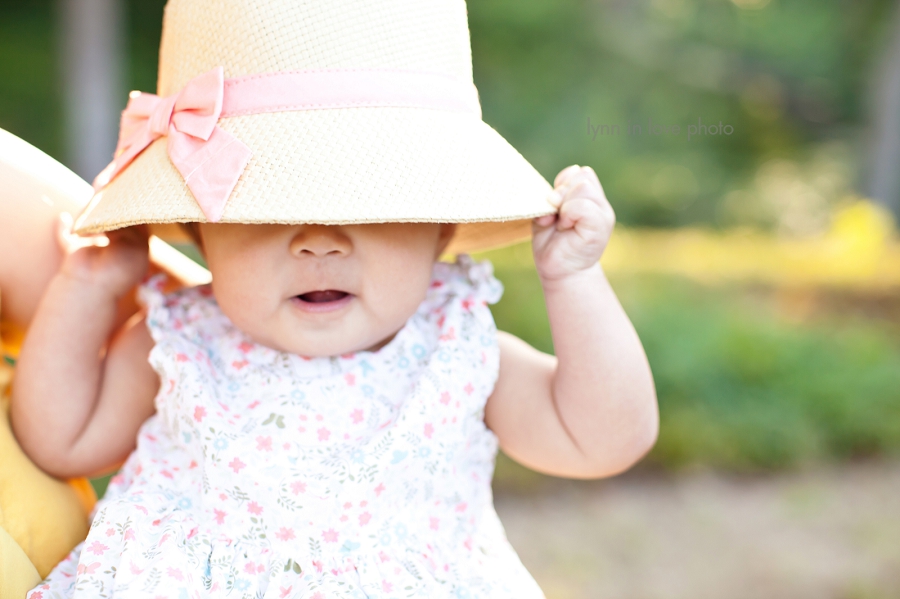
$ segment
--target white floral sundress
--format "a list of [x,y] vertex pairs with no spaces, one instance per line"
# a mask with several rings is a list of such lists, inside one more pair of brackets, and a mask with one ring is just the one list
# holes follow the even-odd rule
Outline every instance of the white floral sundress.
[[396,336],[378,351],[311,359],[271,349],[251,341],[221,313],[208,285],[163,294],[164,278],[154,277],[140,288],[154,345],[149,361],[162,378],[155,413],[140,429],[136,448],[97,505],[88,538],[27,595],[29,599],[98,597],[196,599],[207,597],[286,599],[442,598],[541,599],[545,597],[510,546],[493,506],[491,485],[498,439],[483,423],[484,406],[498,376],[499,352],[495,325],[487,304],[496,302],[503,291],[489,264],[461,256],[455,264],[437,262],[426,300]]

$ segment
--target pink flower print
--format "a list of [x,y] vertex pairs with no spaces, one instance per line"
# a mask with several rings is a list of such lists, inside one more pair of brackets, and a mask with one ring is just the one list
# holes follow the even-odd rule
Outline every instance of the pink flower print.
[[234,369],[240,370],[244,367],[248,365],[250,363],[246,360],[241,360],[239,361],[233,361],[231,365]]
[[176,361],[181,362],[186,362],[190,361],[188,356],[187,355],[182,353],[178,353],[177,355],[176,353]]
[[349,509],[352,507],[352,503],[351,502],[347,502],[343,504],[343,508],[345,509]]
[[277,533],[276,531],[276,536],[279,540],[286,541],[290,540],[295,539],[295,534],[292,528],[281,527]]
[[446,391],[441,393],[440,402],[445,405],[449,405],[451,398],[450,394]]
[[363,410],[359,409],[355,409],[351,414],[351,419],[354,424],[358,424],[362,422],[364,418],[364,414]]
[[280,599],[284,599],[289,595],[292,590],[292,585],[286,588],[282,587],[278,587],[280,588]]
[[358,516],[360,526],[365,526],[370,521],[372,516],[369,512],[364,512]]
[[253,345],[245,341],[242,341],[238,346],[239,351],[240,351],[245,354],[249,352],[253,349]]
[[257,569],[255,564],[251,561],[246,564],[244,568],[244,571],[249,574],[255,574],[257,573]]
[[182,572],[176,568],[170,567],[167,569],[167,573],[170,578],[173,578],[179,581],[183,581],[184,577]]
[[43,594],[40,590],[36,592],[32,593],[30,599],[41,599],[43,598]]
[[285,450],[289,450],[291,446],[290,443],[286,442],[283,445],[283,449]]
[[346,522],[348,520],[348,516],[345,514],[343,514],[340,518],[339,520],[342,522]]
[[227,514],[223,511],[218,509],[214,509],[214,515],[215,513],[214,519],[218,525],[224,525],[224,520]]
[[124,535],[124,540],[128,541],[129,540],[134,540],[136,539],[135,534],[133,529],[129,528],[130,529],[127,529]]
[[379,558],[382,563],[389,561],[390,561],[390,557],[383,551],[379,551]]
[[460,513],[464,512],[467,508],[467,503],[465,502],[461,502],[455,507],[456,511]]
[[256,438],[257,444],[256,451],[272,451],[272,437],[270,436],[262,437],[264,436],[260,436]]
[[429,439],[431,439],[434,431],[434,428],[432,423],[426,423],[424,426],[424,435]]
[[430,520],[430,528],[433,530],[438,530],[439,528],[439,518],[435,517],[431,517]]
[[379,497],[381,493],[385,491],[385,487],[383,483],[380,483],[375,489],[374,491],[377,497]]
[[315,561],[312,561],[312,564],[316,569],[318,573],[322,573],[323,571],[323,565],[321,562],[317,561],[313,560]]
[[106,532],[106,536],[109,537],[113,536],[115,533],[115,529],[113,528],[108,528]]
[[307,415],[303,414],[300,415],[300,420],[302,421],[306,421],[308,419]]
[[347,373],[344,378],[348,386],[354,386],[355,384],[355,377],[352,373]]
[[360,507],[363,508],[367,506],[367,502],[368,501],[364,500],[360,502]]
[[317,592],[313,595],[312,595],[311,599],[325,599],[325,597],[321,592]]
[[393,587],[392,583],[391,583],[386,580],[382,580],[382,588],[383,592],[388,593],[392,592],[393,588]]
[[240,469],[246,467],[246,464],[241,461],[237,456],[227,465],[233,469],[236,474],[239,473]]
[[467,394],[471,395],[474,391],[474,387],[470,381],[463,389]]
[[94,541],[91,545],[87,547],[87,551],[88,551],[96,555],[100,555],[110,548],[104,544],[103,544],[98,541]]
[[77,568],[77,575],[88,574],[93,574],[100,566],[100,562],[95,562],[89,565],[79,564]]
[[316,416],[316,420],[318,421],[322,421],[324,420],[324,416],[320,414],[317,414]]
[[327,428],[323,427],[317,430],[318,436],[318,441],[326,441],[329,439],[331,432]]
[[251,501],[248,505],[248,510],[251,514],[258,515],[262,513],[263,509],[258,503]]
[[332,528],[326,531],[323,531],[322,535],[324,540],[327,542],[337,542],[338,538],[338,533]]
[[248,405],[249,410],[250,409],[254,409],[260,405],[261,405],[261,402],[258,400],[255,400],[249,404]]
[[295,496],[300,493],[304,493],[306,489],[306,484],[300,481],[296,481],[291,484],[291,490]]

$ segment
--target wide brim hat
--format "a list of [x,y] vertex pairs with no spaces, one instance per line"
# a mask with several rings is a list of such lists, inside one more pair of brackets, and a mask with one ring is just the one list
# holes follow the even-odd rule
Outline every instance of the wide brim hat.
[[[324,3],[289,0],[170,0],[164,13],[157,94],[134,95],[123,117],[117,160],[95,183],[96,193],[76,222],[76,233],[95,233],[132,225],[193,222],[311,224],[337,225],[388,222],[459,222],[449,253],[471,252],[527,239],[533,218],[555,212],[549,182],[495,130],[483,121],[473,80],[466,7],[463,0],[330,0]],[[225,100],[220,94],[211,127],[187,125],[177,132],[179,118],[191,119],[190,89],[224,85]],[[243,110],[229,94],[240,88],[253,110]],[[276,96],[297,92],[304,101],[290,102]],[[141,101],[147,118],[135,125]],[[216,208],[210,208],[209,194],[221,196]],[[226,182],[211,181],[230,168]],[[360,89],[339,93],[367,78]],[[122,143],[129,134],[141,144]]]

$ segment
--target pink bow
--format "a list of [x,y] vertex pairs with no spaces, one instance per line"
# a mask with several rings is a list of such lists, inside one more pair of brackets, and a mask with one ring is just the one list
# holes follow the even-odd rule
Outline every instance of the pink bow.
[[158,138],[168,135],[167,150],[172,163],[181,174],[208,221],[217,222],[221,217],[227,200],[251,157],[251,150],[238,139],[216,125],[222,111],[224,91],[224,69],[217,67],[190,81],[179,93],[163,98],[154,94],[133,92],[122,115],[120,133],[114,160],[93,182],[94,190],[101,189],[130,163],[137,155]]

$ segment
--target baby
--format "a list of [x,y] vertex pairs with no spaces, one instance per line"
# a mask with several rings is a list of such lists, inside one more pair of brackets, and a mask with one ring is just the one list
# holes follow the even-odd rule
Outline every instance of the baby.
[[[517,461],[540,472],[572,478],[599,478],[625,471],[650,449],[658,432],[658,415],[652,379],[640,342],[598,263],[616,220],[593,169],[574,165],[558,173],[553,190],[543,187],[522,159],[473,114],[471,89],[439,70],[468,65],[468,36],[462,2],[347,2],[312,8],[285,1],[234,2],[225,17],[206,0],[173,0],[167,8],[160,68],[160,96],[135,95],[125,112],[116,160],[95,184],[99,192],[78,222],[78,232],[107,232],[108,243],[68,249],[34,316],[18,364],[10,418],[22,447],[37,464],[59,478],[100,474],[125,463],[94,512],[90,534],[28,597],[384,597],[543,597],[506,540],[492,504],[490,484],[497,446]],[[475,263],[460,248],[481,249],[515,237],[504,225],[531,220],[535,264],[544,290],[556,356],[550,356],[495,328],[488,305],[499,300],[501,288],[488,263]],[[164,277],[147,278],[149,222],[188,222],[212,273],[212,285],[168,291]],[[356,118],[400,138],[333,144],[337,129]],[[119,329],[121,299],[139,282],[144,309]],[[344,185],[351,210],[336,216],[340,194],[321,200],[315,186],[323,180]],[[289,56],[285,64],[264,62],[293,52],[334,61],[318,69]],[[432,181],[428,195],[395,186]],[[332,41],[343,31],[355,32],[338,51]],[[242,62],[247,44],[255,47],[249,71]],[[348,52],[359,58],[359,66],[345,68]],[[449,250],[458,254],[455,263],[438,261]],[[201,97],[211,89],[219,95],[208,106]],[[410,63],[393,64],[402,47]],[[433,66],[422,66],[435,45]],[[466,144],[474,158],[457,155]]]

